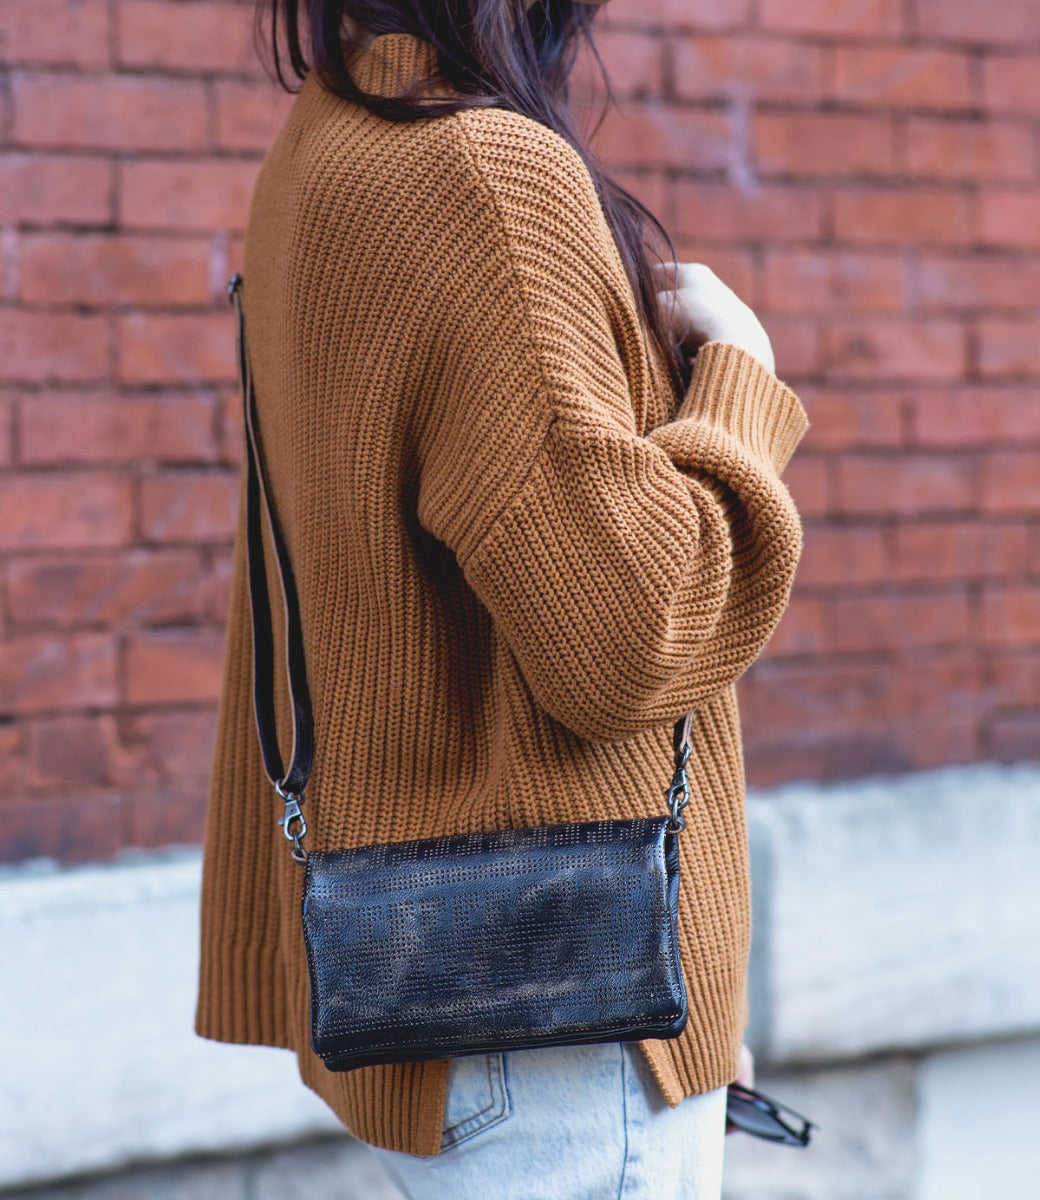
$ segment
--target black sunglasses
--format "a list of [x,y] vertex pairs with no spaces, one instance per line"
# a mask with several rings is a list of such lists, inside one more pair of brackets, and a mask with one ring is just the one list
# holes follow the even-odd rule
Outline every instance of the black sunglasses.
[[[728,1085],[726,1118],[743,1132],[785,1145],[806,1147],[810,1139],[809,1129],[821,1127],[787,1106],[757,1091],[734,1082]],[[790,1124],[783,1114],[795,1119]]]

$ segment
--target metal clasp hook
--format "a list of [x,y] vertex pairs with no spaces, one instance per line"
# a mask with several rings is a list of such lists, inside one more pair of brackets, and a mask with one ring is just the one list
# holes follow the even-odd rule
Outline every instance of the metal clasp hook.
[[690,793],[688,777],[686,767],[690,754],[690,747],[687,743],[680,752],[675,755],[676,768],[672,781],[665,794],[671,816],[673,828],[679,830],[685,827],[685,822],[679,815],[689,802]]
[[[302,794],[287,792],[282,789],[281,785],[276,783],[275,790],[285,802],[285,810],[283,816],[277,822],[283,829],[284,836],[294,844],[290,855],[296,861],[302,863],[307,860],[307,851],[302,845],[302,839],[307,831],[307,823],[300,806],[304,798]],[[294,822],[298,822],[298,828],[292,828]]]

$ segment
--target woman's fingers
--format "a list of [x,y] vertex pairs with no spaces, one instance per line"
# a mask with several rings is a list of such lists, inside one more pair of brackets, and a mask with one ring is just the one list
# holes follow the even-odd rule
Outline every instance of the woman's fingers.
[[737,1082],[749,1088],[754,1088],[755,1070],[754,1057],[752,1051],[746,1043],[742,1043],[739,1056]]

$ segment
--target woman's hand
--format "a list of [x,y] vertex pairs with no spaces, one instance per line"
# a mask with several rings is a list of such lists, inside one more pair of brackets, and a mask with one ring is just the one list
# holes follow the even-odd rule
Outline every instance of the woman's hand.
[[[735,1082],[749,1088],[754,1088],[754,1061],[751,1049],[745,1044],[741,1045],[738,1072]],[[725,1130],[727,1135],[738,1130],[738,1127],[727,1120]]]
[[705,263],[678,263],[678,271],[673,263],[654,264],[660,285],[657,294],[672,327],[686,350],[693,350],[705,342],[715,340],[736,344],[758,358],[771,372],[775,372],[775,360],[769,337],[752,309],[735,294]]

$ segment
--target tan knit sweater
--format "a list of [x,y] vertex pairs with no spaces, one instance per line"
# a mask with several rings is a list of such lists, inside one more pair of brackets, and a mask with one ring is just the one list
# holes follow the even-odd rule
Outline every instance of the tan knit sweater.
[[[742,748],[734,682],[758,656],[786,607],[802,544],[800,518],[780,474],[809,425],[797,395],[744,349],[721,341],[702,346],[688,392],[677,409],[658,356],[651,353],[620,258],[583,161],[560,136],[519,114],[493,109],[396,125],[329,95],[311,73],[262,165],[250,210],[244,257],[244,299],[265,460],[299,585],[317,749],[305,804],[312,850],[481,829],[664,813],[674,720],[694,708],[691,804],[681,842],[680,940],[691,1017],[680,1038],[640,1043],[669,1104],[734,1080],[745,1021],[750,914]],[[329,1073],[310,1049],[308,980],[300,923],[302,874],[276,822],[282,810],[262,768],[252,706],[250,620],[240,511],[204,855],[196,1033],[220,1041],[283,1046],[297,1052],[301,1076],[361,1140],[418,1155],[439,1152],[447,1060]],[[361,85],[390,94],[398,81],[436,65],[430,44],[398,32],[377,37],[350,64]],[[281,752],[292,749],[284,665],[276,655]],[[279,596],[270,543],[266,544],[272,597]]]

